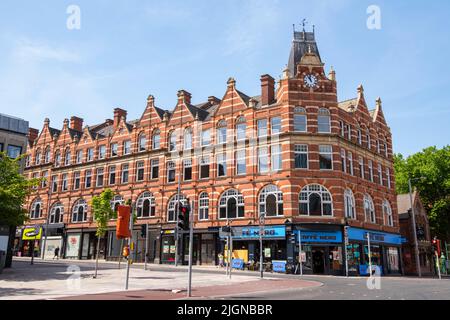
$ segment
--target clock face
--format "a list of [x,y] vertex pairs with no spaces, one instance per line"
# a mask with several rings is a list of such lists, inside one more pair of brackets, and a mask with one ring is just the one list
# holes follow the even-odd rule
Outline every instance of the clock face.
[[304,78],[304,84],[309,88],[313,88],[317,87],[318,81],[317,77],[315,75],[311,74],[307,74]]

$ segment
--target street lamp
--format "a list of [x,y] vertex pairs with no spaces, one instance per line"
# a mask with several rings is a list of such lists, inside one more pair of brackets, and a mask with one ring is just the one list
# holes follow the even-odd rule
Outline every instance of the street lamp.
[[420,177],[420,178],[409,179],[408,181],[409,191],[410,203],[412,215],[413,230],[414,244],[415,248],[415,252],[416,268],[418,272],[418,276],[422,278],[421,268],[420,270],[419,252],[417,234],[416,225],[415,214],[415,210],[413,202],[412,189],[412,181],[416,181],[419,180],[424,179],[424,177]]
[[265,217],[265,213],[261,213],[260,216],[260,230],[259,234],[260,248],[260,278],[263,279],[263,265],[264,261],[263,256],[263,237],[264,229]]

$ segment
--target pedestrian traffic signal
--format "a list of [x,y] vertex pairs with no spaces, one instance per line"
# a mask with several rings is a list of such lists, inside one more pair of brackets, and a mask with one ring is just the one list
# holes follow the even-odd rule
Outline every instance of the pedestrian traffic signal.
[[141,236],[142,238],[146,238],[147,234],[147,225],[141,225]]
[[188,230],[189,228],[189,221],[190,209],[188,205],[184,205],[180,203],[179,202],[178,217],[178,229],[181,230]]
[[434,255],[436,253],[438,249],[437,250],[438,246],[438,241],[435,237],[432,241],[432,251]]

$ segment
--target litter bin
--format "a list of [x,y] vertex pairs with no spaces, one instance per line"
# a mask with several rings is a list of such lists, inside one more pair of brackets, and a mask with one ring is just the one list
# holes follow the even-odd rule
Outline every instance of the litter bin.
[[0,251],[0,274],[2,273],[5,266],[6,260],[6,252],[4,251]]

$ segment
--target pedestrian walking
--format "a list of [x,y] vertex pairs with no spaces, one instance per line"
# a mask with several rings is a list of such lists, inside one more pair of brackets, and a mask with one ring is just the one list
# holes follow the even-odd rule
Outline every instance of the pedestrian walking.
[[224,266],[224,257],[222,253],[221,252],[218,254],[219,266],[221,268],[225,267]]
[[54,255],[53,260],[56,258],[58,261],[59,259],[59,254],[60,248],[58,247],[60,246],[56,247],[54,251]]

